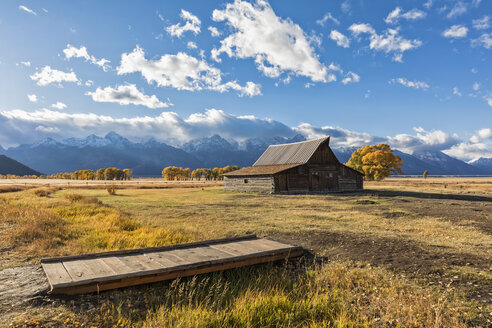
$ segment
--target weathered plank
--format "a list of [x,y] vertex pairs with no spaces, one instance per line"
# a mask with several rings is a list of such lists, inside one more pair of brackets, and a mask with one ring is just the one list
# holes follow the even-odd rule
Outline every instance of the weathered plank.
[[98,291],[193,275],[271,261],[297,256],[302,253],[302,248],[264,239],[249,236],[234,239],[230,238],[197,243],[181,244],[177,247],[158,247],[133,250],[109,252],[66,257],[54,259],[43,259],[42,263],[51,286],[52,293],[73,294]]

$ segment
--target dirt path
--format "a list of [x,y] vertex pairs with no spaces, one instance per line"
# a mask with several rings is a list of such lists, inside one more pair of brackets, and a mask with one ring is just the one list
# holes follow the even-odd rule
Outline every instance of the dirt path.
[[2,322],[0,322],[0,326],[9,321],[9,313],[15,312],[21,310],[26,307],[27,303],[36,299],[41,298],[48,292],[49,288],[48,282],[44,273],[40,266],[24,266],[18,267],[8,268],[0,271],[0,313],[2,313]]

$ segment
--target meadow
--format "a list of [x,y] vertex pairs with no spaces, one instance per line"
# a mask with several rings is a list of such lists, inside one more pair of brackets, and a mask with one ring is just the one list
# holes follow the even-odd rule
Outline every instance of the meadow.
[[196,277],[77,297],[53,297],[42,290],[34,297],[21,297],[23,286],[11,286],[17,294],[0,287],[0,325],[19,327],[167,327],[258,327],[486,327],[492,324],[492,178],[392,178],[381,182],[366,183],[364,192],[321,195],[272,195],[224,192],[221,186],[212,184],[160,186],[120,186],[112,196],[102,186],[44,186],[27,184],[0,186],[0,282],[5,283],[14,279],[34,279],[32,285],[45,285],[38,261],[44,257],[138,247],[154,246],[252,233],[280,241],[302,246],[309,252],[305,257],[292,261],[237,269]]

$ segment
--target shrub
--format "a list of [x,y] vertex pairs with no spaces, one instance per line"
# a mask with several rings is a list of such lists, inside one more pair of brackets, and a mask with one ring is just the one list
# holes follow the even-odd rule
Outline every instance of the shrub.
[[59,190],[61,190],[61,188],[59,187],[54,187],[50,188],[42,188],[36,189],[33,191],[36,196],[43,197],[48,197],[50,194]]
[[116,186],[112,185],[108,187],[106,188],[108,189],[106,189],[109,195],[116,195],[116,190],[117,190]]

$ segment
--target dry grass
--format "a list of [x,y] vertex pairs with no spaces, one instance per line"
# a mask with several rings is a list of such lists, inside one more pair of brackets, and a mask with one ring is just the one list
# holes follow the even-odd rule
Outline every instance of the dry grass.
[[48,197],[37,197],[30,191],[2,194],[0,211],[4,249],[9,249],[10,260],[0,262],[4,267],[34,261],[43,256],[71,254],[111,249],[151,246],[250,233],[300,245],[324,257],[322,265],[264,265],[104,293],[99,296],[80,296],[57,305],[42,305],[19,315],[19,324],[25,320],[39,320],[39,325],[54,326],[75,325],[76,321],[86,326],[203,327],[248,327],[265,326],[296,327],[447,327],[486,326],[491,324],[492,252],[492,192],[478,180],[463,182],[467,189],[442,187],[452,182],[437,181],[441,186],[422,184],[415,179],[402,180],[400,189],[391,179],[379,184],[365,184],[370,189],[362,193],[323,195],[272,195],[227,193],[220,188],[120,189],[117,197],[108,195],[104,189],[59,190]]

